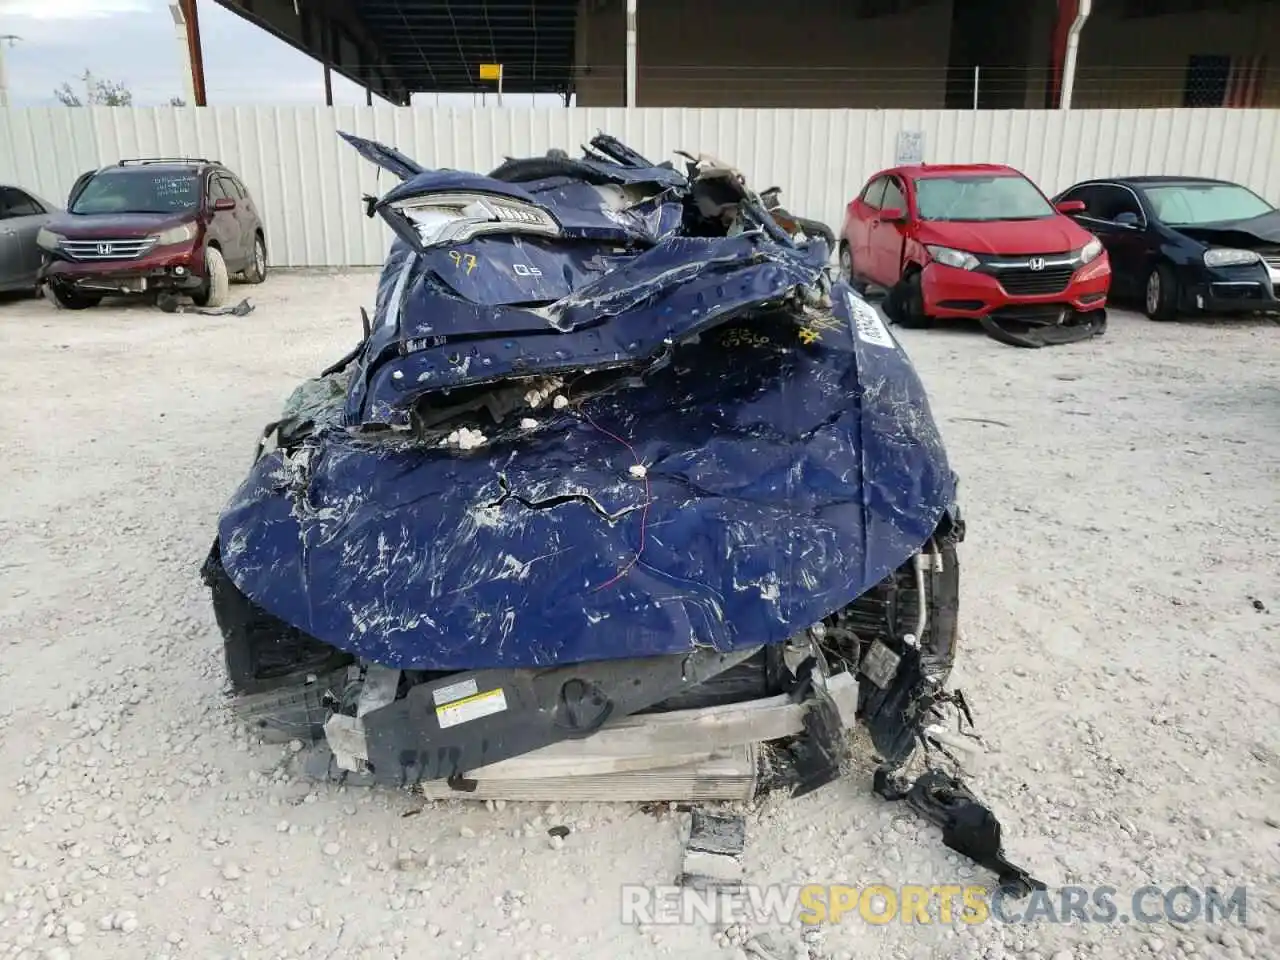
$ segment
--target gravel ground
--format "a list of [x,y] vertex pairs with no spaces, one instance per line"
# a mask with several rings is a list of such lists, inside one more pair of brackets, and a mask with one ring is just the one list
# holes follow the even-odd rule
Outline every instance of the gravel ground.
[[[224,715],[219,639],[198,573],[219,510],[249,465],[254,439],[294,385],[352,346],[375,288],[373,274],[278,274],[251,292],[259,307],[249,318],[166,315],[140,303],[67,314],[38,299],[0,301],[0,448],[7,494],[0,512],[0,817],[0,957],[121,958],[492,956],[541,958],[744,957],[742,949],[706,924],[653,928],[622,924],[620,883],[669,883],[680,863],[679,813],[647,814],[634,805],[425,804],[404,793],[308,785],[282,772],[288,748],[251,743]],[[970,535],[964,547],[964,640],[957,675],[994,750],[973,785],[1005,821],[1007,853],[1050,884],[1113,885],[1120,903],[1142,884],[1247,887],[1246,922],[871,925],[853,915],[820,933],[775,929],[786,956],[914,958],[1280,956],[1280,654],[1276,626],[1280,605],[1280,330],[1265,321],[1160,325],[1117,310],[1107,337],[1081,346],[1018,352],[968,329],[905,333],[959,472]],[[768,802],[750,814],[747,874],[752,881],[961,884],[985,877],[947,853],[936,833],[871,797],[865,771],[796,802]],[[553,847],[544,828],[558,822],[574,832]]]

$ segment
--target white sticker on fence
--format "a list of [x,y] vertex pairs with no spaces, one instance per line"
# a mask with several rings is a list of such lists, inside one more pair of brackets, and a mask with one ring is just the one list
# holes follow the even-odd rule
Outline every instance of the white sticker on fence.
[[433,700],[436,705],[442,705],[474,695],[479,691],[475,677],[467,680],[453,683],[433,690]]
[[895,166],[912,165],[924,163],[924,132],[919,130],[901,130],[897,133],[895,152]]
[[886,348],[896,348],[896,344],[880,316],[873,307],[855,295],[849,294],[847,300],[856,336],[865,343]]
[[507,707],[504,691],[498,688],[436,707],[437,720],[441,730],[505,711]]

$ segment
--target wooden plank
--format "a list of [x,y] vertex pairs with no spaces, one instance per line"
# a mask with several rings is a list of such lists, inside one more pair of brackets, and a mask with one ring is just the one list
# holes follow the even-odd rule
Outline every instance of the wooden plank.
[[584,776],[562,776],[493,780],[476,776],[476,791],[464,792],[453,790],[445,781],[429,781],[418,785],[422,795],[432,799],[457,800],[502,799],[512,801],[609,802],[670,801],[748,801],[755,795],[757,783],[757,753],[753,746],[745,745],[718,752],[708,759],[681,765]]

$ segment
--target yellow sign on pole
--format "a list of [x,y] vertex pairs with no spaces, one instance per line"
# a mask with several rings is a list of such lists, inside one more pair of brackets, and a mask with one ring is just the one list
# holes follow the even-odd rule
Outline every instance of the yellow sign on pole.
[[483,63],[479,65],[479,76],[481,80],[500,80],[502,76],[502,64]]

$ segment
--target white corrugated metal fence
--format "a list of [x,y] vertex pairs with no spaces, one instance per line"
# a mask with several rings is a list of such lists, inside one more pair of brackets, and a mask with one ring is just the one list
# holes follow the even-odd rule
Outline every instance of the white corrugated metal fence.
[[926,162],[1001,162],[1018,167],[1051,194],[1085,177],[1147,173],[1215,176],[1244,183],[1273,202],[1280,201],[1280,110],[1172,110],[988,111],[653,109],[484,109],[360,107],[58,108],[0,110],[0,182],[22,185],[60,204],[78,173],[127,156],[202,156],[222,160],[241,176],[264,212],[272,263],[281,266],[343,266],[381,263],[390,234],[381,223],[364,218],[361,194],[382,192],[393,183],[336,136],[338,129],[382,140],[426,165],[488,171],[505,157],[539,154],[554,146],[573,153],[599,129],[612,134],[655,161],[670,159],[673,149],[711,153],[741,168],[756,188],[781,185],[785,204],[799,215],[823,219],[838,231],[845,205],[874,171],[892,165],[899,131],[923,131]]

